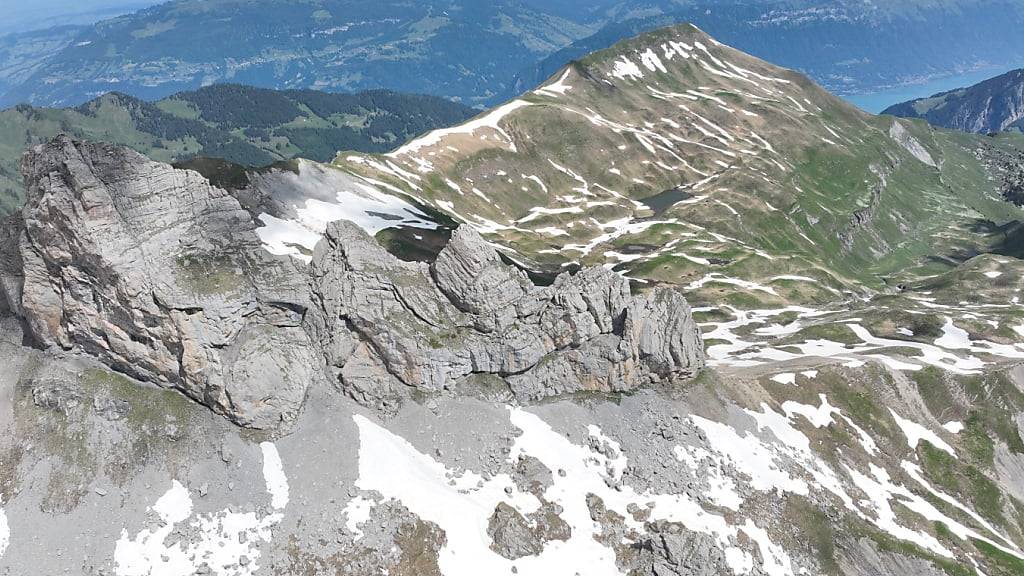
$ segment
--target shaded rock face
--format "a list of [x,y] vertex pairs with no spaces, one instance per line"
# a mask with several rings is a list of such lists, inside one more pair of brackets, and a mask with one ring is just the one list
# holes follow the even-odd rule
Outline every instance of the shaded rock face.
[[127,149],[60,138],[27,153],[22,164],[30,198],[20,216],[16,242],[0,237],[0,245],[8,246],[0,262],[0,285],[9,309],[22,316],[32,337],[43,346],[90,354],[119,371],[160,386],[176,388],[242,425],[269,429],[297,415],[316,363],[300,324],[309,300],[302,272],[292,261],[263,252],[250,215],[226,192],[212,186],[198,174],[151,161]]
[[963,131],[983,134],[1024,129],[1024,70],[1014,70],[1007,73],[981,82],[977,84],[894,105],[881,113],[910,118],[923,118],[933,125]]
[[11,314],[20,315],[21,290],[23,283],[23,265],[18,247],[24,226],[20,214],[15,214],[0,220],[0,314]]
[[639,296],[631,296],[628,281],[610,271],[596,268],[559,276],[551,286],[536,287],[522,271],[503,263],[497,252],[469,227],[460,227],[433,264],[402,261],[388,253],[355,224],[342,221],[332,223],[315,251],[312,264],[312,289],[316,303],[306,321],[311,336],[322,348],[329,369],[339,386],[361,402],[384,407],[394,403],[410,388],[431,391],[444,390],[465,377],[487,374],[503,378],[517,398],[524,401],[583,391],[628,391],[661,379],[692,375],[703,366],[702,343],[685,299],[673,290],[658,288]]

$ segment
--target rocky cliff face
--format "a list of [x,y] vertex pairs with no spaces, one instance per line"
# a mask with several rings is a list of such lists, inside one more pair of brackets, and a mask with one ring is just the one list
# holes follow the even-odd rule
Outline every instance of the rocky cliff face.
[[175,170],[121,147],[77,142],[61,137],[28,153],[23,162],[30,198],[18,220],[24,221],[16,243],[6,240],[4,286],[9,308],[20,313],[32,337],[46,347],[84,352],[139,380],[177,389],[244,426],[271,427],[294,417],[316,372],[301,321],[309,302],[301,268],[287,258],[275,257],[262,250],[251,219],[232,196],[210,185],[195,172]]
[[492,376],[504,379],[518,400],[535,400],[554,395],[583,391],[627,391],[664,378],[691,376],[703,366],[703,345],[684,297],[672,290],[660,287],[640,296],[631,296],[628,281],[609,270],[595,268],[558,276],[551,286],[535,287],[524,272],[502,262],[497,252],[470,227],[460,227],[433,263],[404,262],[388,253],[354,223],[341,221],[329,225],[325,239],[317,247],[312,262],[313,292],[319,298],[309,323],[339,384],[363,402],[386,405],[406,386],[437,392],[467,378]]
[[0,290],[6,308],[22,317],[31,338],[47,348],[85,353],[134,378],[179,390],[243,426],[272,429],[295,418],[310,385],[321,377],[322,358],[340,387],[368,406],[393,406],[412,390],[439,391],[475,377],[496,376],[521,401],[584,390],[625,391],[667,378],[692,376],[703,366],[703,345],[684,298],[675,291],[660,288],[632,297],[627,281],[611,271],[596,269],[559,276],[552,286],[536,287],[523,272],[502,262],[497,252],[468,227],[460,229],[433,264],[405,262],[390,254],[353,222],[332,223],[309,268],[298,258],[273,255],[263,249],[252,215],[229,193],[211,185],[197,173],[156,163],[126,149],[59,138],[26,154],[23,167],[31,197],[21,214],[11,219],[0,237]]

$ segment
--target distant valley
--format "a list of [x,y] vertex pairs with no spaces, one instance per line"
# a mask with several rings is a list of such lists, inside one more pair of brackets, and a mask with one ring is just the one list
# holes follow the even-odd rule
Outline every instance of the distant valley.
[[151,100],[216,82],[233,82],[273,88],[310,88],[339,92],[381,88],[437,95],[475,106],[492,106],[532,87],[571,60],[644,31],[673,23],[692,22],[731,46],[807,74],[830,91],[841,94],[870,93],[985,66],[1013,63],[1013,55],[1024,53],[1024,11],[1018,3],[1001,0],[952,0],[942,3],[914,0],[880,6],[843,0],[784,2],[780,0],[698,1],[683,4],[670,0],[570,2],[431,0],[410,5],[392,0],[370,3],[336,0],[296,3],[280,0],[206,0],[176,0],[78,30],[57,52],[48,46],[22,50],[17,73],[5,81],[0,67],[0,106],[25,102],[47,106],[77,105],[112,90]]

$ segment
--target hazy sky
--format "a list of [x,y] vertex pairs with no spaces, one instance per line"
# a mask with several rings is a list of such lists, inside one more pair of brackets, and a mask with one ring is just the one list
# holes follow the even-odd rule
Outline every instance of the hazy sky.
[[0,33],[9,33],[66,24],[86,24],[159,3],[165,0],[0,0],[0,12],[3,16],[0,20]]

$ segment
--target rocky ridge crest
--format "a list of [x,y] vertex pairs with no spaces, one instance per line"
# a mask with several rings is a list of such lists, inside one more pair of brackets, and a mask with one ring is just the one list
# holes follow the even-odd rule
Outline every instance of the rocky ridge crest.
[[664,379],[691,376],[703,366],[703,346],[685,299],[673,290],[660,287],[634,297],[626,279],[600,268],[559,276],[551,286],[536,286],[523,271],[503,262],[496,251],[468,227],[460,228],[433,264],[405,262],[387,252],[357,225],[342,220],[331,224],[309,267],[292,258],[271,255],[262,248],[253,218],[229,192],[213,186],[196,172],[175,169],[120,147],[75,141],[63,136],[30,151],[22,163],[30,198],[22,212],[6,221],[0,239],[0,308],[20,316],[31,339],[50,349],[84,353],[135,379],[180,391],[243,426],[266,429],[293,421],[309,387],[328,374],[339,388],[367,406],[393,406],[414,389],[437,392],[471,378],[490,376],[502,379],[517,400],[528,401],[576,391],[626,391]]

